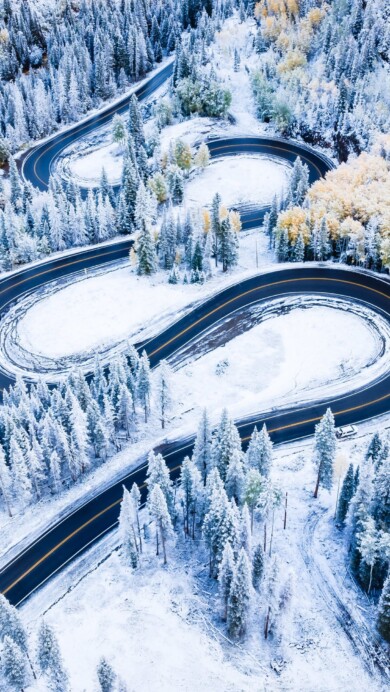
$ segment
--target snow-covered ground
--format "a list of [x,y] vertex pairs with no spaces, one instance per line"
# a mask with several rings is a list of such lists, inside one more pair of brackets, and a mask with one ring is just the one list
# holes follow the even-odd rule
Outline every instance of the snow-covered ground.
[[197,207],[211,203],[213,197],[217,192],[222,195],[223,203],[228,207],[250,203],[265,205],[270,204],[275,195],[281,196],[288,186],[291,171],[291,167],[288,163],[276,158],[265,156],[240,155],[213,161],[208,166],[189,181],[185,188],[185,202],[188,207]]
[[[332,525],[336,487],[331,495],[322,490],[318,501],[312,499],[315,475],[312,463],[312,440],[305,440],[276,448],[273,478],[288,495],[287,530],[283,530],[283,506],[276,512],[273,551],[279,557],[282,573],[291,568],[297,575],[291,620],[285,631],[283,647],[262,638],[265,605],[260,599],[253,609],[250,626],[245,640],[237,645],[228,642],[220,618],[215,583],[207,579],[207,560],[198,560],[196,549],[183,548],[182,542],[168,548],[169,567],[162,568],[160,560],[153,555],[153,537],[140,570],[134,573],[124,566],[116,551],[118,536],[115,531],[35,595],[22,608],[23,617],[33,635],[41,614],[55,628],[70,676],[72,692],[96,689],[96,666],[101,656],[105,656],[129,689],[197,691],[212,689],[217,691],[288,690],[295,692],[352,692],[369,689],[373,692],[382,692],[387,688],[377,675],[369,676],[369,640],[361,656],[356,654],[350,639],[357,624],[363,625],[363,617],[350,593],[346,600],[350,621],[344,628],[340,624],[337,599],[326,599],[328,573],[341,548]],[[372,422],[360,426],[357,438],[339,442],[339,454],[356,464],[360,462],[376,423]],[[343,597],[350,585],[343,561],[338,565],[340,577],[336,584],[329,583]],[[381,429],[390,427],[390,420],[381,419]],[[261,535],[261,523],[256,530],[257,541]],[[326,555],[321,555],[325,539],[327,543]]]
[[[341,300],[309,296],[304,298],[293,298],[277,300],[265,307],[260,305],[246,311],[238,318],[237,314],[199,339],[177,356],[178,369],[175,375],[175,386],[184,409],[202,410],[205,400],[204,382],[207,382],[207,406],[213,416],[217,416],[222,401],[228,402],[232,414],[236,417],[252,412],[267,411],[277,406],[343,393],[387,374],[390,354],[390,329],[388,323],[370,311]],[[245,332],[232,338],[239,331]]]
[[97,184],[99,174],[104,169],[109,183],[113,185],[119,183],[122,169],[123,155],[123,149],[115,143],[110,143],[103,146],[98,146],[94,149],[89,149],[87,154],[76,157],[69,162],[69,169],[71,173],[78,181],[82,181],[83,185],[88,181],[92,180]]

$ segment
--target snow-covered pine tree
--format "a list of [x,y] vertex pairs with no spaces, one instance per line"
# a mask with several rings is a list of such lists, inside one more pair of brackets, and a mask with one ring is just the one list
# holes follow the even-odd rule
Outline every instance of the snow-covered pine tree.
[[377,529],[373,517],[368,515],[361,524],[357,539],[357,545],[361,558],[359,569],[360,573],[360,579],[362,583],[366,583],[366,572],[368,567],[369,574],[367,588],[367,592],[370,593],[372,584],[373,574],[374,568],[380,556],[381,542],[381,537],[380,533]]
[[129,131],[132,136],[133,137],[136,149],[138,149],[145,144],[145,139],[143,127],[143,122],[138,100],[135,94],[133,94],[130,100],[129,107],[129,116],[128,125]]
[[336,516],[336,520],[339,525],[344,526],[350,502],[353,496],[354,492],[354,469],[353,464],[350,464],[344,479],[343,482],[338,502]]
[[3,640],[2,663],[2,671],[4,679],[9,690],[22,690],[28,685],[30,678],[30,674],[26,654],[13,639],[6,635]]
[[234,552],[239,544],[239,532],[240,528],[236,520],[236,516],[229,501],[225,490],[222,488],[215,487],[212,494],[208,511],[204,519],[203,526],[203,535],[209,549],[210,561],[210,576],[217,577],[220,564],[225,546],[228,541],[231,544]]
[[146,483],[148,490],[148,503],[150,494],[154,486],[158,484],[164,495],[171,516],[173,519],[175,513],[174,500],[173,484],[170,478],[169,468],[161,454],[156,455],[151,451],[148,457],[148,463]]
[[9,516],[12,517],[12,479],[9,466],[6,463],[3,448],[0,443],[0,489],[4,502],[6,508]]
[[112,667],[104,657],[102,657],[99,662],[97,668],[97,676],[100,687],[101,692],[114,692],[116,679],[116,675]]
[[254,468],[249,468],[246,477],[244,500],[249,508],[251,519],[251,529],[253,533],[254,514],[256,509],[261,503],[261,497],[266,492],[267,486],[266,479],[262,477],[258,470]]
[[124,120],[122,116],[116,113],[113,118],[112,125],[112,138],[114,142],[120,145],[124,144],[126,140],[126,128]]
[[143,409],[145,422],[146,424],[150,413],[150,407],[152,386],[149,360],[146,351],[144,350],[140,359],[137,377],[137,397],[142,409]]
[[235,569],[235,562],[233,550],[229,542],[226,544],[223,552],[218,574],[219,588],[219,592],[223,608],[223,620],[226,621],[227,617],[227,613],[228,601]]
[[275,557],[268,565],[266,576],[265,593],[265,599],[267,604],[266,611],[264,629],[264,633],[265,639],[267,639],[273,625],[277,613],[279,602],[279,564],[277,559]]
[[211,230],[213,238],[213,255],[215,258],[215,267],[218,263],[219,247],[219,241],[221,229],[220,214],[221,201],[221,197],[217,192],[212,200],[211,215]]
[[251,437],[246,454],[246,463],[249,468],[257,469],[263,477],[269,477],[272,465],[273,453],[272,449],[273,447],[265,422],[260,432],[258,431],[256,425],[253,431]]
[[195,526],[197,514],[200,514],[202,507],[203,486],[200,473],[193,460],[186,456],[182,463],[181,472],[180,492],[181,492],[183,507],[183,515],[184,531],[185,535],[190,535],[194,540],[195,534]]
[[245,473],[242,459],[243,457],[242,451],[238,448],[234,448],[230,456],[226,473],[225,488],[229,498],[235,500],[237,504],[241,504],[245,487]]
[[167,416],[168,416],[173,404],[172,387],[172,379],[173,373],[171,368],[166,360],[161,360],[159,366],[157,374],[156,393],[156,398],[158,414],[161,421],[161,426],[164,430],[167,420]]
[[263,575],[264,569],[264,562],[265,558],[263,546],[262,544],[258,544],[254,551],[253,555],[252,570],[252,579],[253,587],[258,591],[260,587]]
[[19,614],[15,607],[10,604],[6,597],[2,594],[0,594],[0,642],[7,636],[13,640],[23,652],[27,653],[28,642],[27,641],[27,635],[23,624]]
[[229,635],[234,639],[237,639],[245,633],[248,619],[252,589],[251,568],[249,559],[245,550],[241,548],[238,557],[229,595],[227,611],[227,626]]
[[226,409],[222,411],[220,422],[217,430],[212,442],[212,465],[217,468],[223,481],[225,481],[230,460],[235,454],[242,455],[241,444],[241,440],[237,429],[233,422],[230,418]]
[[173,527],[165,496],[159,484],[157,483],[152,488],[148,498],[148,509],[151,516],[155,523],[156,527],[157,555],[159,554],[159,547],[158,536],[160,537],[162,545],[164,561],[164,565],[167,564],[167,558],[166,545],[167,541],[173,534]]
[[59,645],[53,629],[42,619],[38,632],[36,658],[41,673],[45,675],[49,682],[49,687],[54,689],[59,692],[66,692],[69,688],[69,683],[67,674],[64,667]]
[[199,424],[193,452],[193,459],[201,473],[204,484],[205,484],[211,465],[211,458],[212,440],[211,429],[207,411],[207,409],[203,409],[202,415]]
[[334,415],[329,407],[320,421],[316,426],[315,431],[315,462],[317,469],[317,476],[316,485],[313,497],[317,498],[320,485],[329,490],[331,489],[333,482],[333,466],[336,453],[336,437]]
[[137,523],[138,537],[140,553],[142,553],[142,542],[140,522],[140,518],[139,514],[141,506],[141,493],[137,483],[133,482],[130,493],[133,505],[133,509],[136,522]]
[[246,551],[249,557],[252,552],[252,547],[251,522],[249,510],[247,503],[244,503],[241,512],[241,544]]
[[157,258],[155,245],[149,226],[144,222],[137,239],[137,273],[140,275],[151,275],[156,271],[157,265]]
[[120,535],[122,556],[124,557],[125,563],[135,569],[139,566],[139,555],[135,529],[133,521],[134,517],[134,508],[132,499],[129,491],[123,485],[123,496],[120,508],[119,523],[119,529]]

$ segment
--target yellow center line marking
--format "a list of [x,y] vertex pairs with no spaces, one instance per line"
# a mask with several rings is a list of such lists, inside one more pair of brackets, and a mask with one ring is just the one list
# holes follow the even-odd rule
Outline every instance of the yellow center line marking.
[[[290,149],[272,144],[267,144],[263,143],[253,144],[255,143],[247,144],[244,142],[241,143],[225,145],[218,147],[210,147],[211,158],[213,153],[213,152],[232,147],[238,147],[248,146],[258,148],[262,147],[268,149],[282,151],[286,152],[294,156],[294,154]],[[317,165],[313,162],[306,156],[301,153],[296,156],[307,162],[315,168],[320,178],[324,176],[323,175]],[[243,153],[250,153],[250,151]]]
[[[389,299],[389,295],[383,292],[360,283],[341,279],[325,277],[303,277],[294,279],[287,279],[274,282],[245,291],[235,298],[230,299],[220,306],[211,311],[206,315],[198,320],[171,339],[158,349],[152,352],[152,355],[160,350],[199,323],[225,306],[233,302],[239,298],[249,294],[257,290],[291,282],[311,280],[318,281],[325,281],[348,284],[361,287]],[[121,502],[121,498],[99,512],[63,539],[22,574],[3,591],[3,594],[7,594],[12,588],[27,576],[62,546],[86,527]],[[333,414],[336,416],[350,412],[371,406],[390,397],[390,393],[374,400],[349,408],[338,411]],[[287,424],[269,430],[270,433],[297,427],[320,420],[320,417],[315,417],[293,423]],[[128,478],[141,470],[136,468],[133,473],[129,474]],[[180,465],[170,469],[170,473],[180,468]],[[250,438],[246,437],[241,441],[246,441]],[[144,483],[141,488],[145,487]]]
[[[5,595],[17,584],[27,576],[62,546],[86,527],[117,505],[121,503],[121,498],[99,512],[67,536],[44,555],[5,589],[2,593]],[[300,421],[269,429],[269,433],[280,431],[297,427],[320,420],[322,416],[318,416]],[[374,400],[352,407],[335,412],[334,415],[337,416],[373,405],[390,397],[390,393]],[[182,465],[178,465],[170,469],[170,474],[179,469]],[[136,469],[126,478],[129,478],[140,470]],[[242,442],[248,441],[250,436],[242,438]],[[144,488],[146,484],[144,483],[140,486],[140,490]],[[186,446],[191,446],[192,442]]]
[[303,277],[280,280],[249,289],[226,301],[222,304],[207,313],[150,353],[148,357],[151,357],[157,353],[202,322],[212,315],[223,309],[228,305],[254,292],[287,283],[302,281],[324,281],[347,284],[360,287],[380,295],[389,300],[390,296],[378,290],[361,283],[350,281],[344,279],[325,277],[316,277],[306,276],[308,277]]
[[[118,252],[121,249],[117,247],[114,249],[100,254],[98,249],[96,249],[95,254],[92,254],[87,257],[83,257],[73,261],[69,262],[64,262],[61,264],[57,265],[16,282],[0,291],[0,295],[6,293],[12,289],[36,278],[49,274],[58,270],[64,267],[71,266],[81,263],[90,259],[101,258],[109,256]],[[1,309],[6,306],[5,306],[0,306],[0,310]],[[119,241],[122,243],[127,241],[123,241]],[[32,271],[30,270],[22,270],[25,271]],[[56,261],[54,258],[52,261]],[[95,268],[94,266],[89,268]],[[17,296],[14,298],[17,299]],[[129,241],[131,240],[129,237]],[[34,288],[38,288],[38,286]]]
[[[62,137],[62,141],[64,145],[58,152],[59,155],[68,145],[68,139],[72,140],[72,136],[75,134],[79,135],[89,128],[93,119],[98,116],[91,115],[86,123],[75,132],[71,130],[67,133],[64,133]],[[52,143],[48,146],[42,145],[44,148],[34,163],[33,170],[36,177],[47,189],[48,187],[48,183],[40,178],[36,168],[41,158],[58,144],[57,137],[55,137]],[[125,108],[127,104],[122,102],[113,106],[102,113],[99,127],[101,127],[117,112],[123,108]],[[149,84],[153,77],[151,77],[148,83],[139,88],[139,92],[137,89],[124,99],[129,98],[135,93],[138,98],[143,95],[148,88]],[[165,78],[162,82],[158,82],[155,86],[157,89],[165,80]],[[163,71],[163,70],[155,76],[157,78]],[[83,135],[76,137],[75,142]],[[61,134],[57,135],[61,138]],[[28,155],[25,160],[26,162]],[[30,153],[32,154],[34,150]]]

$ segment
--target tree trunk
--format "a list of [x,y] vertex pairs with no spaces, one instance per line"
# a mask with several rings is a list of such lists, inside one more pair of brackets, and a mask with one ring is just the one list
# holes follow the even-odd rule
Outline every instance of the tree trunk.
[[274,533],[274,516],[275,512],[273,508],[272,519],[271,534],[270,538],[269,549],[269,557],[271,557],[272,553],[273,531]]
[[368,589],[368,594],[370,594],[372,584],[373,572],[374,567],[375,563],[374,561],[370,567],[370,575]]
[[161,542],[162,542],[164,561],[164,565],[168,564],[167,563],[166,547],[165,542],[164,532],[160,523]]
[[266,553],[267,547],[267,530],[266,523],[264,523],[264,553]]
[[321,463],[321,462],[320,462],[318,470],[317,479],[314,494],[314,498],[317,498],[318,496],[319,487],[320,483]]
[[159,540],[158,531],[158,527],[156,527],[156,555],[159,556]]
[[140,553],[142,553],[142,541],[140,524],[139,519],[139,512],[137,508],[136,513],[137,524],[139,539],[140,549]]
[[268,638],[269,628],[270,612],[271,608],[272,607],[268,606],[268,609],[265,622],[264,631],[264,636],[266,640]]

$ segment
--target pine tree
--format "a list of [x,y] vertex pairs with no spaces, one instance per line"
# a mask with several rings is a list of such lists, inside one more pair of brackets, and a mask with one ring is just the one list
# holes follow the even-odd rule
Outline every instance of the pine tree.
[[264,550],[262,545],[258,544],[254,552],[253,556],[252,575],[252,579],[253,587],[258,591],[260,587],[263,575],[264,569]]
[[254,514],[257,507],[260,506],[262,496],[265,492],[267,488],[266,479],[262,477],[257,469],[250,468],[246,476],[246,480],[244,498],[245,503],[248,505],[251,518],[251,529],[253,533]]
[[273,557],[273,560],[269,563],[266,576],[265,594],[267,605],[264,629],[264,633],[265,639],[267,639],[274,623],[278,608],[279,602],[279,585],[278,581],[279,573],[279,565],[277,559]]
[[12,479],[9,467],[6,463],[3,448],[0,443],[0,490],[3,497],[6,508],[9,516],[12,517],[12,511],[11,507],[12,499]]
[[251,569],[249,560],[245,550],[241,548],[238,558],[234,576],[232,582],[228,600],[227,617],[228,634],[234,639],[241,637],[244,633],[246,629],[252,589],[251,580]]
[[223,620],[226,621],[229,596],[232,582],[235,570],[235,565],[234,554],[230,543],[227,543],[224,549],[218,574],[219,588],[219,592],[223,608]]
[[101,691],[102,692],[113,692],[115,688],[116,675],[111,665],[107,661],[103,656],[98,663],[97,670],[97,676]]
[[252,551],[251,521],[250,516],[249,509],[247,503],[244,503],[241,512],[241,545],[246,551],[248,555],[251,555]]
[[390,571],[384,584],[378,606],[377,623],[378,630],[384,639],[388,642],[390,642]]
[[150,366],[146,351],[143,351],[140,361],[137,378],[137,394],[139,402],[144,412],[145,423],[147,422],[150,411],[151,391],[152,386],[151,381]]
[[2,641],[6,636],[13,640],[24,653],[27,653],[27,635],[19,614],[15,607],[10,604],[6,597],[2,594],[0,594],[0,640]]
[[202,476],[203,481],[205,485],[210,469],[211,463],[212,442],[211,429],[208,416],[207,409],[204,409],[199,424],[196,438],[193,453],[193,458]]
[[251,437],[246,454],[247,467],[257,469],[263,477],[269,477],[272,465],[273,450],[272,452],[273,447],[265,422],[260,432],[258,431],[256,425],[253,431]]
[[125,560],[125,563],[129,565],[135,570],[139,564],[139,557],[135,531],[133,522],[134,512],[134,508],[131,496],[128,490],[123,485],[123,496],[120,509],[119,522],[119,529],[121,540],[121,544],[122,554]]
[[161,359],[159,366],[157,378],[156,395],[158,412],[161,422],[161,426],[164,430],[167,419],[167,416],[171,410],[173,402],[172,393],[172,370],[167,361]]
[[336,520],[339,525],[344,526],[350,502],[353,496],[354,492],[354,471],[353,464],[350,464],[348,468],[347,473],[343,481],[339,499],[337,507]]
[[239,527],[236,521],[236,517],[232,509],[225,491],[223,488],[215,488],[212,493],[209,509],[204,519],[203,526],[203,533],[205,540],[210,552],[210,575],[216,578],[226,543],[229,542],[235,551],[239,542]]
[[139,546],[140,550],[140,553],[142,553],[142,542],[140,522],[139,512],[141,507],[141,493],[137,484],[134,482],[131,488],[130,492],[133,505],[133,509],[137,525]]
[[372,584],[374,567],[379,558],[381,545],[380,544],[380,540],[381,536],[376,527],[375,522],[372,516],[368,516],[361,524],[357,539],[357,545],[361,556],[360,569],[360,574],[361,582],[364,583],[366,574],[366,567],[369,567],[369,574],[367,588],[367,592],[370,593]]
[[217,266],[219,253],[219,241],[221,229],[220,214],[221,199],[220,195],[216,193],[212,201],[211,214],[211,230],[213,237],[213,255],[215,258],[215,266]]
[[221,478],[225,481],[230,460],[235,454],[242,455],[240,437],[237,429],[233,422],[229,417],[226,408],[222,413],[219,426],[212,443],[212,460],[213,466],[217,468],[220,474]]
[[304,234],[300,233],[299,234],[296,241],[293,254],[293,260],[296,262],[302,262],[304,261],[305,253],[305,247],[303,235]]
[[333,466],[336,453],[336,444],[335,421],[331,410],[329,407],[321,420],[316,426],[315,431],[315,463],[317,467],[317,477],[316,486],[313,497],[317,498],[320,485],[329,490],[331,489],[333,481]]
[[229,498],[234,500],[239,504],[241,504],[244,492],[245,484],[245,476],[242,458],[243,456],[241,450],[237,448],[233,450],[230,456],[226,473],[225,488]]
[[123,145],[126,140],[126,127],[123,119],[121,115],[115,114],[113,118],[112,125],[112,137],[114,142]]
[[158,541],[158,535],[160,536],[163,550],[164,561],[164,565],[167,564],[166,542],[173,533],[173,528],[166,500],[163,492],[159,485],[155,484],[151,490],[148,500],[148,507],[150,514],[154,521],[156,526],[157,554],[159,554]]
[[140,275],[151,275],[156,271],[157,265],[157,258],[155,246],[150,229],[147,224],[143,224],[142,228],[137,239],[137,273]]
[[52,628],[42,619],[38,632],[36,659],[41,672],[49,679],[51,687],[59,692],[66,692],[69,688],[68,677],[64,668],[61,654],[58,642],[55,634]]
[[170,476],[169,469],[164,459],[161,454],[154,455],[151,451],[148,457],[147,478],[146,482],[148,490],[148,500],[153,487],[158,484],[164,495],[171,517],[173,518],[175,512],[173,486]]
[[2,670],[4,678],[9,689],[22,690],[29,682],[29,673],[26,655],[17,644],[15,641],[8,636],[5,636],[3,641],[2,664]]
[[184,531],[185,535],[191,535],[194,540],[195,536],[195,526],[197,513],[201,513],[203,488],[200,474],[194,462],[187,456],[183,461],[181,469],[181,477],[180,490],[182,497],[184,525]]
[[129,118],[128,125],[129,131],[133,137],[136,149],[138,149],[145,144],[145,139],[144,135],[142,117],[139,106],[138,100],[135,94],[133,94],[130,100],[129,107]]
[[366,459],[371,459],[374,465],[377,463],[381,456],[383,445],[381,438],[378,432],[376,432],[371,439],[368,447],[366,455]]

